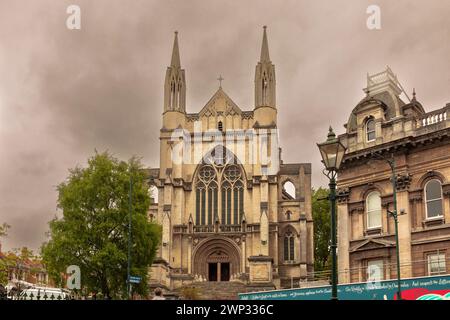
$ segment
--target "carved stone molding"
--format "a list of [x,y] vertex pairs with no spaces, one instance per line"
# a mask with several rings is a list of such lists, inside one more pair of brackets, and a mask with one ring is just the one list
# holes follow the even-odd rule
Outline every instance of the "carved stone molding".
[[385,196],[381,197],[381,206],[385,208],[386,208],[390,205],[389,204],[393,203],[393,196],[391,195],[387,196]]
[[262,202],[261,201],[260,206],[261,211],[267,210],[268,208],[268,202]]
[[434,170],[430,170],[420,178],[418,182],[418,185],[423,188],[426,182],[431,179],[436,178],[442,182],[440,183],[444,183],[446,180],[445,176],[439,172]]
[[409,201],[413,201],[418,202],[422,201],[423,197],[423,191],[421,190],[415,190],[417,191],[410,192],[409,197]]
[[183,186],[183,179],[179,178],[174,178],[173,181],[173,185],[177,187],[179,187]]
[[450,197],[450,184],[446,184],[442,185],[442,192],[445,197]]
[[412,176],[408,173],[404,174],[398,174],[396,178],[396,182],[397,190],[398,191],[408,190],[410,186],[412,178]]
[[364,211],[364,201],[360,201],[358,202],[349,203],[348,206],[348,212],[353,214],[354,213],[363,213]]
[[337,199],[338,203],[347,203],[349,199],[350,191],[348,187],[344,188],[341,188],[337,189],[336,194]]

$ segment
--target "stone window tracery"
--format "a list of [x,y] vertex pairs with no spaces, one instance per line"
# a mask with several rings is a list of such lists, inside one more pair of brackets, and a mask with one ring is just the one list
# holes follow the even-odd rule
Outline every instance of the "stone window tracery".
[[203,161],[198,171],[196,182],[196,219],[195,221],[197,225],[213,225],[216,220],[219,220],[222,225],[237,225],[241,223],[244,209],[244,178],[241,168],[234,162],[235,158],[224,148],[216,148],[213,153],[207,156]]

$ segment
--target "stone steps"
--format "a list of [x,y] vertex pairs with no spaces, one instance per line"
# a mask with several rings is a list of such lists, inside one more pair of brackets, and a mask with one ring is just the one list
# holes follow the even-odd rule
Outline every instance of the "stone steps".
[[198,298],[202,300],[238,300],[238,293],[242,293],[247,292],[247,287],[244,283],[224,281],[225,282],[210,282],[206,281],[204,282],[198,282],[176,289],[176,292],[182,296],[183,289],[195,290],[198,295]]

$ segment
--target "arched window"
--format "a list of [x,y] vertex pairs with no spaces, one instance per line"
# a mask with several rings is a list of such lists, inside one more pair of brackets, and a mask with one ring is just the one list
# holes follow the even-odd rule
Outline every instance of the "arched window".
[[286,219],[289,220],[291,219],[292,212],[290,211],[288,211],[284,214],[286,215]]
[[214,219],[217,215],[218,190],[218,186],[216,180],[216,173],[213,167],[209,165],[205,165],[199,170],[198,177],[198,181],[196,187],[196,224],[203,225],[213,225]]
[[380,193],[376,191],[374,191],[369,194],[366,199],[367,217],[367,228],[369,229],[376,228],[380,228],[382,224],[381,215],[381,200]]
[[366,138],[367,142],[374,141],[376,137],[375,128],[375,121],[373,118],[369,118],[366,123]]
[[171,83],[171,87],[170,100],[169,104],[173,110],[176,106],[176,90],[175,79],[173,78]]
[[148,190],[149,194],[150,197],[153,204],[158,204],[158,188],[157,190],[156,186],[152,185],[153,186],[150,186]]
[[282,188],[282,198],[288,200],[296,199],[296,189],[294,185],[291,181],[287,181],[283,183]]
[[223,131],[223,125],[222,121],[219,121],[218,124],[218,129],[219,131]]
[[198,225],[213,225],[218,217],[222,225],[237,225],[241,223],[244,211],[244,184],[243,175],[239,166],[233,163],[234,158],[229,155],[229,151],[224,149],[220,152],[214,152],[203,161],[197,175],[196,186],[196,216],[195,223]]
[[295,254],[294,256],[295,250],[295,238],[294,234],[290,231],[289,231],[285,233],[284,238],[284,261],[294,261],[295,259]]
[[443,215],[442,204],[442,189],[440,181],[436,179],[434,179],[427,182],[425,186],[426,213],[426,218],[429,219],[440,217]]

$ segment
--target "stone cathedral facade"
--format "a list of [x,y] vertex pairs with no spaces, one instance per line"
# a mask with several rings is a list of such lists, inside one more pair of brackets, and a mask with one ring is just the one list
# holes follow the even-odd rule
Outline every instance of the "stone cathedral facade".
[[164,91],[164,105],[160,135],[160,168],[149,170],[149,181],[158,194],[158,201],[150,209],[149,217],[162,225],[162,239],[157,258],[149,271],[151,285],[172,289],[198,282],[217,282],[232,281],[254,286],[277,288],[308,277],[313,270],[313,223],[311,209],[311,163],[283,163],[278,142],[275,65],[270,60],[266,28],[264,27],[261,55],[255,70],[255,102],[251,110],[243,110],[227,95],[220,84],[218,89],[198,113],[188,113],[186,109],[186,80],[185,71],[181,66],[177,32],[174,41],[171,63],[166,72]]

